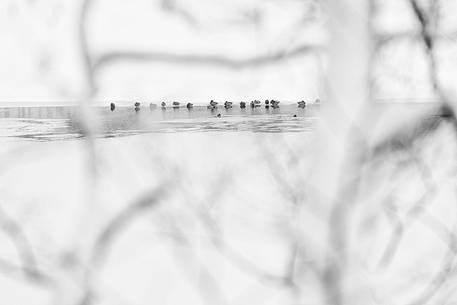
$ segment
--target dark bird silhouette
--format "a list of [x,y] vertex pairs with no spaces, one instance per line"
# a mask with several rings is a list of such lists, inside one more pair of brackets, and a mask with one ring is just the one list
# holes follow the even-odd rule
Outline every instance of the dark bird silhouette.
[[116,107],[115,104],[116,103],[111,103],[110,106],[110,110],[113,111],[114,111]]
[[217,109],[217,104],[219,103],[212,101],[214,100],[211,100],[209,106],[208,104],[207,109],[213,110]]
[[261,105],[261,102],[258,100],[253,100],[255,101],[251,101],[251,108],[258,107],[262,106]]
[[187,103],[187,106],[186,104],[187,109],[189,109],[193,108],[193,104],[191,103]]
[[140,103],[138,102],[136,102],[134,103],[135,111],[139,111],[140,109]]
[[243,101],[241,101],[240,104],[240,108],[242,109],[246,108],[246,103]]
[[298,102],[298,107],[301,108],[305,108],[306,106],[306,102],[302,100],[303,101]]
[[165,109],[166,108],[166,104],[167,103],[163,102],[161,104],[162,109]]

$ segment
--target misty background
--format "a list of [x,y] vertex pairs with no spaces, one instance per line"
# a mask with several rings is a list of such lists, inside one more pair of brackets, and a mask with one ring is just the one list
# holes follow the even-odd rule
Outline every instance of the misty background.
[[[324,78],[327,65],[328,38],[326,3],[307,0],[229,1],[135,0],[126,2],[101,0],[69,1],[6,0],[1,3],[0,33],[3,43],[0,52],[0,101],[5,102],[72,102],[88,97],[102,103],[108,99],[123,100],[142,99],[159,100],[184,99],[203,104],[212,99],[234,100],[275,98],[285,100],[325,98]],[[418,23],[407,1],[375,1],[371,22],[376,38],[372,77],[375,99],[428,100],[436,97],[430,85],[425,52],[418,37],[420,31]],[[438,59],[441,64],[440,75],[445,82],[451,82],[455,78],[457,23],[452,12],[457,10],[455,0],[440,1],[437,52]],[[355,35],[342,30],[338,35]]]
[[[62,305],[225,304],[355,305],[402,304],[456,304],[457,250],[457,129],[455,77],[456,2],[451,0],[207,1],[122,1],[118,0],[44,1],[3,1],[0,5],[0,69],[0,261],[0,301],[5,304]],[[210,100],[234,102],[233,108],[169,108],[171,100],[207,105]],[[279,108],[260,106],[241,110],[238,101],[279,99]],[[168,102],[168,108],[148,107],[162,101]],[[296,107],[299,100],[308,102],[304,108]]]

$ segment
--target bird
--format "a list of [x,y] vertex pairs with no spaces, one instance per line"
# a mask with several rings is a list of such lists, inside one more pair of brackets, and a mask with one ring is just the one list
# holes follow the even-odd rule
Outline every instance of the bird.
[[265,100],[265,108],[269,109],[268,108],[270,107],[269,103],[270,104],[269,100],[267,100],[269,99]]
[[211,100],[209,106],[208,104],[207,109],[213,110],[217,109],[217,104],[219,103],[212,101],[214,100]]
[[272,99],[270,102],[271,106],[275,109],[279,108],[279,103],[281,102]]
[[293,116],[294,118],[298,116],[296,115],[295,113]]
[[138,102],[136,102],[134,103],[135,111],[139,111],[140,109],[140,103]]
[[217,118],[221,118],[221,114],[219,114],[221,113],[217,114]]
[[173,107],[174,109],[179,108],[180,103],[175,101],[171,104],[173,104]]
[[305,108],[306,106],[306,102],[302,100],[303,101],[298,102],[298,107],[301,108]]
[[246,103],[243,101],[241,101],[240,104],[240,108],[242,109],[246,108]]
[[189,102],[190,103],[187,103],[186,107],[188,108],[186,109],[190,109],[193,108],[193,104]]
[[226,109],[231,108],[232,108],[232,102],[230,102],[226,101],[224,104],[224,106]]
[[116,106],[115,107],[115,103],[112,102],[110,105],[110,110],[113,111],[114,111]]
[[163,102],[161,104],[162,109],[165,109],[166,108],[166,104],[167,103]]

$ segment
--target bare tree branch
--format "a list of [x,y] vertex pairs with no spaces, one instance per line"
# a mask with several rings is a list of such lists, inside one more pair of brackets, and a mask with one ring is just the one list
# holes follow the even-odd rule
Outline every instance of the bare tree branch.
[[157,206],[159,202],[165,198],[168,194],[167,183],[163,183],[150,191],[145,193],[132,203],[128,205],[115,216],[108,223],[101,231],[97,237],[92,248],[88,262],[85,268],[85,273],[84,277],[85,283],[83,283],[85,291],[78,303],[80,305],[91,305],[95,300],[96,295],[91,282],[94,274],[100,269],[101,265],[105,260],[116,239],[120,237],[122,232],[127,228],[140,216],[146,211]]
[[3,269],[15,272],[19,270],[23,272],[27,279],[37,282],[43,282],[48,281],[48,277],[43,274],[38,268],[36,259],[31,245],[19,223],[12,218],[0,207],[0,226],[10,238],[18,253],[19,258],[21,262],[21,267],[16,267],[6,261],[2,260],[0,264]]
[[[378,48],[391,43],[395,43],[404,40],[421,41],[423,38],[421,30],[408,30],[400,32],[392,33],[383,33],[375,35],[376,39],[376,43]],[[457,39],[457,31],[452,31],[445,33],[428,33],[429,38],[433,41],[441,40],[456,41]]]
[[186,55],[167,52],[117,51],[108,52],[96,57],[94,61],[93,68],[94,74],[108,65],[121,62],[157,62],[188,65],[212,66],[236,70],[257,67],[274,64],[283,61],[299,57],[303,55],[317,51],[320,47],[311,45],[302,45],[290,50],[282,50],[272,54],[268,54],[241,59],[239,59],[210,54],[204,55]]
[[198,23],[197,19],[189,11],[182,7],[177,4],[175,0],[161,0],[161,6],[164,11],[175,14],[180,17],[184,20],[191,25],[196,26]]
[[131,225],[133,221],[145,211],[155,207],[162,200],[168,195],[169,191],[167,188],[167,183],[163,183],[151,191],[145,193],[139,198],[117,214],[104,228],[98,236],[94,244],[89,264],[91,268],[95,268],[106,256],[115,239],[119,237],[121,232]]
[[451,119],[457,129],[457,122],[454,109],[450,105],[450,101],[439,80],[438,75],[438,64],[435,53],[435,42],[433,38],[435,32],[434,29],[433,24],[437,22],[436,17],[437,19],[438,0],[432,0],[431,12],[427,13],[420,6],[417,0],[410,0],[410,5],[419,23],[420,27],[422,40],[425,46],[426,52],[428,56],[430,74],[430,78],[434,88],[441,100],[443,112],[444,110]]
[[81,57],[83,68],[84,74],[87,80],[87,96],[91,97],[95,94],[96,86],[93,72],[92,68],[93,64],[88,44],[87,29],[87,21],[88,15],[93,4],[93,0],[82,0],[82,5],[80,9],[80,17],[78,25],[78,30],[77,35],[79,43]]
[[[290,270],[288,270],[284,276],[271,273],[263,269],[247,259],[227,243],[222,236],[223,235],[219,227],[216,222],[206,209],[200,209],[197,213],[197,215],[200,219],[202,224],[210,233],[211,241],[215,248],[217,250],[230,262],[240,270],[255,277],[260,280],[276,285],[294,288],[295,284],[290,277]],[[204,201],[209,204],[213,204],[221,196],[219,187],[211,190]],[[222,178],[225,186],[227,183],[226,176],[222,176]]]
[[380,265],[385,266],[389,264],[396,252],[404,233],[413,222],[420,218],[420,217],[430,203],[431,199],[434,197],[438,190],[437,184],[432,180],[431,171],[411,150],[409,154],[410,159],[407,161],[415,166],[426,188],[424,194],[406,213],[404,220],[402,222],[398,216],[397,221],[391,234],[391,237],[383,253],[380,263]]
[[446,228],[444,224],[428,213],[424,213],[425,218],[422,220],[427,226],[430,229],[448,246],[448,250],[440,265],[441,267],[433,277],[425,289],[425,290],[411,302],[407,305],[423,305],[428,303],[440,290],[444,284],[448,281],[450,276],[454,271],[454,264],[456,260],[457,248],[457,237],[454,233],[456,227],[454,223],[454,230],[452,231]]

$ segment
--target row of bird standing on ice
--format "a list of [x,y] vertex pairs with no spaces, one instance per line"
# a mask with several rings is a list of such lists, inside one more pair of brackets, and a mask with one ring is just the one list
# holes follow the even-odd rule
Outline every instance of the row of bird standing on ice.
[[[264,104],[267,109],[271,107],[275,109],[279,108],[279,101],[273,99],[271,100],[265,100]],[[212,99],[206,109],[216,110],[219,104]],[[250,107],[253,108],[261,107],[262,103],[258,100],[254,100],[250,102]],[[233,103],[227,101],[223,104],[225,109],[229,109],[233,107]],[[299,108],[306,108],[306,102],[302,100],[302,101],[297,102]],[[180,108],[180,103],[176,101],[172,103],[172,109],[176,109]],[[140,103],[135,101],[134,106],[136,111],[140,111]],[[247,104],[242,101],[239,105],[241,109],[246,108]],[[151,102],[149,106],[151,110],[157,108],[157,105]],[[193,109],[193,103],[187,103],[186,106],[187,109]],[[114,111],[116,107],[115,103],[111,103],[110,106],[111,111]],[[162,101],[161,106],[162,110],[167,108],[167,104]],[[320,99],[316,99],[315,101],[316,105],[320,103]]]

